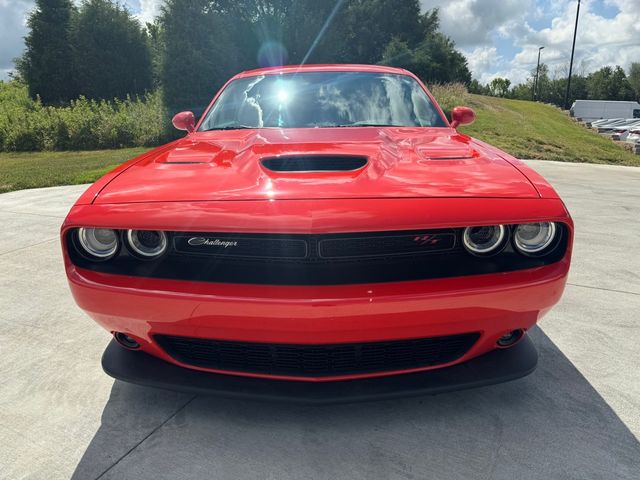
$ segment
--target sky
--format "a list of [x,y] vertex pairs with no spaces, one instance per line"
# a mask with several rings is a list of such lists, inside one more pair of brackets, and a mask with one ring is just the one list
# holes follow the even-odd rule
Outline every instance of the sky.
[[[543,46],[541,61],[549,65],[551,75],[566,76],[570,57],[577,0],[421,0],[423,9],[440,8],[441,30],[452,38],[467,58],[474,77],[486,84],[497,76],[508,78],[515,84],[525,81],[536,65],[538,47]],[[588,73],[607,65],[620,65],[627,70],[633,61],[640,61],[640,0],[582,0],[573,72]],[[26,17],[35,0],[0,0],[0,79],[6,78],[13,67],[12,59],[20,55],[24,47],[23,38],[26,33]],[[142,21],[150,21],[158,12],[163,0],[124,0],[124,4]]]
[[[455,41],[458,48],[465,54],[474,77],[485,83],[498,76],[508,78],[515,84],[525,81],[536,66],[538,49],[542,45],[541,61],[549,65],[550,75],[567,76],[576,15],[577,0],[421,0],[423,8],[440,7],[441,29]],[[607,65],[619,65],[627,70],[632,62],[640,62],[640,0],[583,0],[581,4],[574,65],[574,73],[588,73]]]

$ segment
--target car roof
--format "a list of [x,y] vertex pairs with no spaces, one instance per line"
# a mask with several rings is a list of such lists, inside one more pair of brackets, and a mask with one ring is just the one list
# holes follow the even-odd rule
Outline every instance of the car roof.
[[255,69],[242,72],[234,76],[233,79],[261,75],[272,74],[306,72],[359,72],[386,73],[408,75],[413,76],[410,72],[401,68],[379,65],[351,64],[309,64],[305,65],[293,65],[270,67]]

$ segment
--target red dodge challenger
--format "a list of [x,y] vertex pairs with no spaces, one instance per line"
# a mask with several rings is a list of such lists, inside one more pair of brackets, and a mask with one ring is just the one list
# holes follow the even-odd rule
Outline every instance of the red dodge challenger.
[[570,265],[573,225],[567,209],[552,187],[530,168],[504,152],[456,131],[456,126],[473,122],[473,110],[454,107],[451,122],[419,79],[405,70],[381,66],[324,65],[269,68],[239,73],[221,89],[197,124],[191,112],[178,113],[173,125],[188,132],[186,137],[132,159],[96,182],[76,201],[62,227],[61,237],[70,289],[78,305],[114,336],[101,361],[106,372],[117,379],[146,385],[229,396],[308,402],[352,401],[415,394],[430,394],[512,380],[534,371],[538,355],[526,332],[561,298]]

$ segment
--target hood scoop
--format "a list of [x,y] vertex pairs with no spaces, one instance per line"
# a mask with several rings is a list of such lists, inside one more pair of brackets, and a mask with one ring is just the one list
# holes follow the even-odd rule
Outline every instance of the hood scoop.
[[298,155],[294,156],[282,156],[262,159],[261,163],[265,169],[275,172],[294,173],[335,172],[352,172],[362,169],[368,162],[368,158],[363,156],[331,155],[309,155],[301,156]]

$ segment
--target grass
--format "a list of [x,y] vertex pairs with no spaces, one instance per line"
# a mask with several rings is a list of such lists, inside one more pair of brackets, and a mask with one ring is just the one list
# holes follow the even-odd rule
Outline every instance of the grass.
[[22,189],[75,184],[90,183],[96,180],[106,173],[127,160],[147,151],[147,148],[127,148],[129,149],[87,151],[59,152],[0,153],[0,193]]
[[474,109],[477,115],[476,121],[472,125],[461,127],[460,131],[493,145],[519,158],[636,166],[640,166],[640,157],[619,145],[570,119],[567,114],[552,106],[526,101],[489,97],[457,92],[453,95],[439,92],[436,86],[434,94],[437,98],[442,96],[445,109],[449,109],[455,104],[467,105]]

